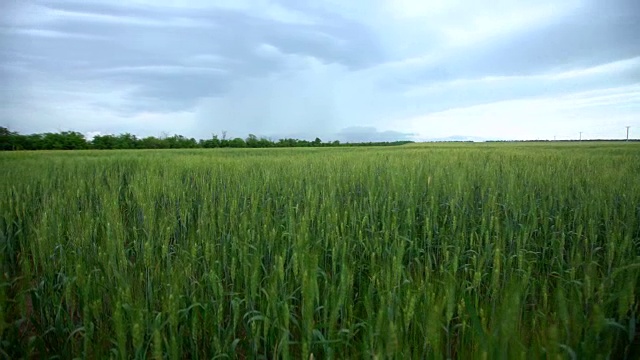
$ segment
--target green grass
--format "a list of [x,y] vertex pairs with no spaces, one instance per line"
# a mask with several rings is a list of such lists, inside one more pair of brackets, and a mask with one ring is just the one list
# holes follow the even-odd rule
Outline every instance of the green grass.
[[636,144],[588,144],[433,144],[383,148],[36,152],[0,153],[0,237],[2,276],[0,280],[0,356],[15,358],[214,358],[367,358],[482,359],[631,358],[637,357],[640,272],[640,146]]

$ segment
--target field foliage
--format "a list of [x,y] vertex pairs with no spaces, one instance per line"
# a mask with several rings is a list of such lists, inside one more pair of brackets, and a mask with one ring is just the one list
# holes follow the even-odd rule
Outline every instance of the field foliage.
[[390,148],[251,149],[29,152],[0,153],[0,264],[0,355],[9,358],[59,356],[63,358],[303,358],[440,358],[481,359],[631,358],[637,356],[640,272],[640,144],[496,144],[412,145]]

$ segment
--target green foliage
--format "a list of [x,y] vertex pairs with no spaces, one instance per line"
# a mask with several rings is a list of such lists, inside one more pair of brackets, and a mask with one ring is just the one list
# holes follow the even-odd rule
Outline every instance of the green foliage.
[[16,145],[14,140],[18,134],[9,130],[9,129],[2,127],[0,127],[0,150],[13,150]]
[[[83,135],[77,132],[68,132],[22,135],[0,126],[0,151],[15,150],[63,150],[96,149],[102,150],[115,149],[182,149],[205,148],[246,148],[297,147],[336,147],[341,146],[345,147],[364,146],[393,146],[404,145],[414,143],[410,141],[368,142],[348,143],[342,143],[337,140],[330,142],[323,142],[318,136],[312,141],[288,138],[280,139],[276,141],[263,137],[259,138],[252,133],[245,139],[240,138],[228,139],[224,135],[221,140],[215,134],[209,139],[202,139],[198,141],[193,138],[187,138],[181,135],[165,136],[161,138],[152,137],[139,138],[132,134],[126,133],[118,135],[97,135],[90,141],[86,140]],[[589,140],[583,142],[602,142],[602,140]],[[566,140],[553,143],[566,143]],[[492,143],[499,143],[499,140]],[[636,142],[639,140],[630,140]]]
[[544,358],[637,359],[640,263],[640,146],[633,144],[475,144],[417,145],[389,148],[244,149],[149,151],[141,152],[1,153],[3,173],[0,183],[0,353],[9,358],[279,358],[302,359],[345,358],[502,359]]
[[16,132],[12,132],[5,128],[0,126],[0,150],[40,150],[44,149],[57,150],[75,150],[86,149],[89,147],[85,137],[81,133],[70,131],[55,133],[36,134],[23,136]]
[[353,143],[340,144],[339,140],[331,143],[324,143],[318,138],[311,142],[305,140],[291,139],[282,139],[276,142],[263,137],[259,138],[255,135],[251,134],[245,139],[240,138],[228,139],[224,136],[220,139],[214,134],[211,139],[197,141],[193,138],[187,138],[181,135],[166,136],[162,138],[150,137],[139,139],[133,134],[126,133],[118,135],[98,135],[88,142],[81,133],[75,132],[70,132],[22,135],[0,126],[0,150],[67,150],[90,149],[106,150],[113,149],[181,149],[204,148],[224,148],[228,147],[235,148],[304,147],[339,146],[390,146],[407,144],[411,141],[383,142]]
[[118,136],[110,135],[97,135],[92,139],[91,144],[94,149],[133,149],[140,148],[141,141],[134,135],[127,133]]

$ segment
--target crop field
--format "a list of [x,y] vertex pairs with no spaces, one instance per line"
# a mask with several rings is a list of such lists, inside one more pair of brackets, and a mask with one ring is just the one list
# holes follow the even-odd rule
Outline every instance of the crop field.
[[640,348],[640,143],[502,144],[419,144],[385,148],[326,148],[22,152],[0,153],[0,267],[0,358],[221,359],[231,358],[294,359],[356,358],[373,359],[638,359]]

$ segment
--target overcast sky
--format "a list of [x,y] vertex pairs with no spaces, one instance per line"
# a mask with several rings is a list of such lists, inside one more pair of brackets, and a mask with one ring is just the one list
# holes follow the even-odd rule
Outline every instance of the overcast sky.
[[133,1],[81,0],[0,0],[0,125],[22,133],[76,130],[86,134],[130,132],[139,136],[176,134],[205,139],[213,133],[244,137],[251,133],[259,136],[311,138],[318,136],[325,140],[417,140],[468,137],[476,139],[574,139],[583,131],[583,138],[624,138],[626,125],[631,125],[631,137],[640,137],[640,0],[497,0],[493,1],[427,0],[137,0]]

